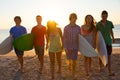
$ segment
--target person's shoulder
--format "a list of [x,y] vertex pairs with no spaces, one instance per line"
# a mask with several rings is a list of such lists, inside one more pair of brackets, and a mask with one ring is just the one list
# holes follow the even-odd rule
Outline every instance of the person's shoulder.
[[43,25],[42,24],[42,28],[46,29],[47,28]]
[[68,29],[70,26],[70,24],[69,24],[65,26],[64,29]]
[[25,27],[21,25],[20,27],[24,29],[27,29]]
[[71,25],[69,24],[64,27],[67,28]]
[[17,28],[16,27],[16,26],[12,26],[11,29]]
[[76,24],[76,27],[80,27],[80,26]]
[[37,27],[35,26],[34,25],[32,29]]
[[15,29],[17,28],[14,26],[12,27],[11,27],[10,31],[14,30]]
[[100,21],[95,24],[97,25],[101,24],[101,21]]
[[108,23],[112,24],[112,21],[107,20]]
[[41,26],[47,28],[43,25],[41,25]]
[[76,28],[79,29],[80,29],[80,26],[76,24]]
[[100,21],[96,23],[96,28],[97,28],[103,23]]
[[36,26],[35,26],[31,29],[36,29],[38,27]]

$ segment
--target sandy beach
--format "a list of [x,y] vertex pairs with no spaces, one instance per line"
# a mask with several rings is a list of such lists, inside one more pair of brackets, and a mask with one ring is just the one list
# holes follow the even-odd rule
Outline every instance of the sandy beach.
[[[13,51],[5,55],[0,55],[0,80],[50,80],[50,72],[49,63],[50,65],[49,57],[47,52],[45,53],[44,64],[43,74],[41,76],[39,73],[39,65],[40,65],[37,57],[34,52],[34,50],[30,50],[32,51],[26,51],[24,55],[24,73],[22,73],[18,71],[19,67],[19,64],[16,56],[14,52]],[[77,80],[120,80],[120,76],[119,78],[120,72],[120,48],[113,48],[112,59],[112,71],[115,72],[115,76],[108,76],[107,70],[104,66],[102,72],[100,73],[98,69],[98,59],[97,57],[93,58],[92,59],[92,69],[90,75],[91,76],[85,76],[84,63],[84,56],[79,53],[78,59],[77,62],[77,68],[76,72],[77,72],[76,74]],[[66,58],[65,54],[63,51],[62,58],[62,73],[61,75],[56,72],[55,76],[55,80],[72,80],[71,72],[67,69]],[[57,69],[57,66],[56,67]]]

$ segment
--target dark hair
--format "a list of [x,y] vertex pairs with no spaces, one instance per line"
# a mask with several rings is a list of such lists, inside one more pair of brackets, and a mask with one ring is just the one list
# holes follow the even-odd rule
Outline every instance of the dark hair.
[[21,22],[21,17],[19,16],[15,16],[14,19],[15,22],[15,19],[19,19]]
[[108,12],[105,10],[103,10],[101,14],[102,15],[107,14],[108,16]]
[[70,21],[73,16],[77,19],[77,15],[75,13],[71,13],[69,17],[69,19]]

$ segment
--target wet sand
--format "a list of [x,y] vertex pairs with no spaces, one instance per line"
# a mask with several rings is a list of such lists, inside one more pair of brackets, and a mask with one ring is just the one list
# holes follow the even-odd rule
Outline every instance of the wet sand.
[[[49,57],[47,52],[45,53],[44,64],[43,75],[39,74],[39,65],[40,65],[37,57],[34,52],[34,50],[30,50],[32,51],[26,51],[24,55],[24,73],[22,73],[18,70],[19,68],[19,64],[16,56],[14,52],[11,52],[5,55],[0,55],[0,80],[50,80],[50,70],[49,66],[50,64]],[[90,76],[85,76],[84,63],[84,56],[79,53],[78,59],[77,61],[77,65],[76,69],[77,68],[76,72],[77,72],[76,74],[77,80],[119,80],[120,78],[119,79],[120,71],[120,48],[115,48],[113,49],[112,58],[112,71],[115,72],[115,76],[108,76],[108,73],[107,68],[103,67],[103,69],[101,73],[99,73],[98,64],[98,59],[97,57],[93,58],[92,59],[92,69],[90,73]],[[62,58],[62,73],[61,75],[56,72],[55,76],[55,80],[72,80],[71,72],[68,70],[66,62],[66,57],[64,52],[63,51]],[[56,68],[57,70],[57,65]]]

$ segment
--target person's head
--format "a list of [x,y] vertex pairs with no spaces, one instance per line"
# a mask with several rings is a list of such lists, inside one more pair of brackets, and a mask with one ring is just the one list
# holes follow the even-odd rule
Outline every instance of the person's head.
[[86,15],[85,18],[84,24],[94,24],[94,17],[93,19],[92,15]]
[[41,26],[42,18],[40,15],[37,15],[36,18],[37,24],[40,24]]
[[75,24],[77,19],[77,15],[75,13],[71,13],[69,17],[70,23],[71,23]]
[[101,17],[103,21],[106,21],[108,16],[108,13],[105,9],[103,12],[102,10]]
[[49,20],[47,23],[47,30],[50,32],[54,31],[57,27],[57,23],[54,21]]
[[84,25],[88,25],[86,24],[90,25],[89,32],[93,31],[94,29],[95,31],[95,24],[96,24],[94,19],[92,15],[87,15],[86,14],[85,19]]
[[20,16],[15,16],[14,19],[14,21],[16,25],[20,25],[21,21],[22,21]]
[[54,21],[49,20],[47,23],[47,31],[48,37],[50,33],[55,31],[57,27],[57,23]]

